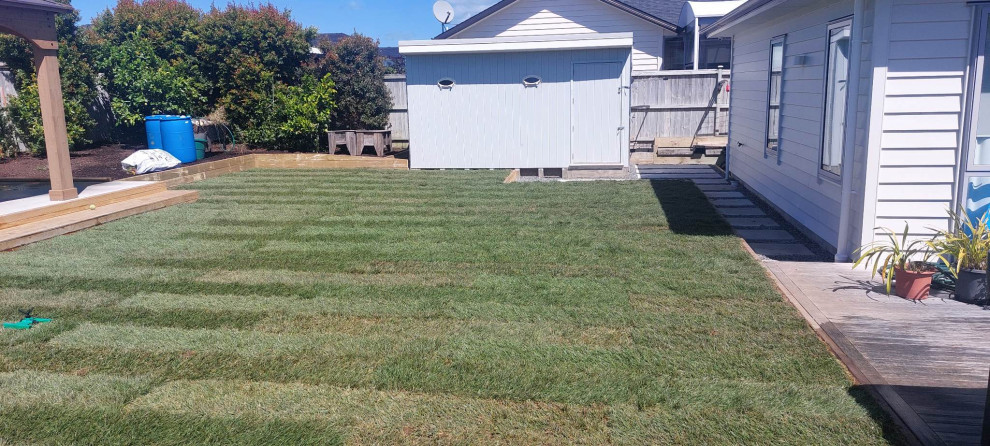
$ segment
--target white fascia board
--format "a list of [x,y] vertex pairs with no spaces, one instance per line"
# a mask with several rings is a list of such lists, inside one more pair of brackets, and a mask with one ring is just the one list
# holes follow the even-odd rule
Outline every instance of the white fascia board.
[[399,50],[402,55],[505,52],[594,49],[599,48],[631,48],[633,43],[633,33],[590,33],[584,34],[527,37],[511,37],[456,39],[404,41],[399,41]]

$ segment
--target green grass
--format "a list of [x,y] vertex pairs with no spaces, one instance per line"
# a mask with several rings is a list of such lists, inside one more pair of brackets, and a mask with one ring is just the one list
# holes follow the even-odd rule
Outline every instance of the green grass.
[[32,306],[56,322],[25,332],[0,331],[0,443],[187,444],[191,443],[350,444],[655,444],[659,443],[880,444],[899,439],[860,388],[854,388],[840,366],[790,305],[785,302],[696,188],[686,182],[502,183],[505,172],[311,171],[256,170],[196,183],[201,201],[129,218],[0,255],[0,313],[12,320],[17,309]]

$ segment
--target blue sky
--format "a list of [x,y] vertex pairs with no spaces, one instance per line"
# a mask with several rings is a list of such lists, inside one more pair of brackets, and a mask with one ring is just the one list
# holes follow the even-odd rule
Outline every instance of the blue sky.
[[[440,25],[432,15],[433,0],[271,0],[274,5],[291,10],[294,20],[308,26],[314,26],[322,32],[338,32],[351,33],[355,31],[379,39],[383,46],[395,46],[398,40],[423,39],[431,38],[440,32]],[[89,23],[93,17],[107,8],[115,5],[117,0],[73,0],[72,4],[80,13],[83,23]],[[493,4],[497,0],[447,0],[455,7],[455,24]],[[227,0],[186,0],[195,7],[206,10],[214,3],[221,7],[227,5]],[[237,0],[236,3],[252,3],[248,1]]]

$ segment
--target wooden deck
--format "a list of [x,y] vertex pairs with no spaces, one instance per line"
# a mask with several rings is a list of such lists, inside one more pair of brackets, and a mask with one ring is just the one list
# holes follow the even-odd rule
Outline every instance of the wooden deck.
[[763,260],[764,264],[787,295],[846,365],[860,385],[868,386],[885,401],[888,409],[924,444],[980,445],[990,363],[990,311],[949,299],[944,293],[917,303],[886,295],[880,283],[873,281],[865,270],[852,270],[849,264]]
[[43,195],[8,201],[0,203],[0,251],[8,250],[46,239],[84,229],[118,219],[182,203],[195,202],[198,198],[198,191],[187,191],[167,190],[165,183],[152,181],[138,182],[114,181],[86,187],[75,199],[53,202]]
[[856,384],[865,387],[872,392],[914,443],[929,445],[980,445],[990,363],[990,311],[952,300],[943,292],[921,302],[914,302],[887,295],[880,282],[872,280],[868,271],[826,261],[813,244],[770,209],[759,206],[758,199],[741,188],[722,179],[722,173],[706,166],[638,165],[635,170],[642,179],[691,180],[698,186],[739,236],[745,248],[763,265],[782,293],[797,309],[850,372]]

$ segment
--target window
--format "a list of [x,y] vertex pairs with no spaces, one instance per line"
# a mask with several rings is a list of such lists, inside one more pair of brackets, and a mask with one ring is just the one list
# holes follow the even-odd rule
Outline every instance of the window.
[[768,102],[766,120],[766,135],[765,156],[777,152],[780,124],[781,93],[784,59],[784,36],[771,39],[768,84]]
[[846,110],[847,105],[849,70],[849,58],[851,34],[851,26],[849,20],[828,26],[828,43],[825,88],[824,121],[821,160],[821,170],[837,176],[841,174],[842,155],[844,143]]
[[699,51],[699,69],[715,69],[721,66],[723,68],[730,68],[731,50],[731,39],[710,39],[702,39]]
[[684,69],[684,41],[683,37],[666,37],[664,41],[662,69],[667,70],[680,70]]

